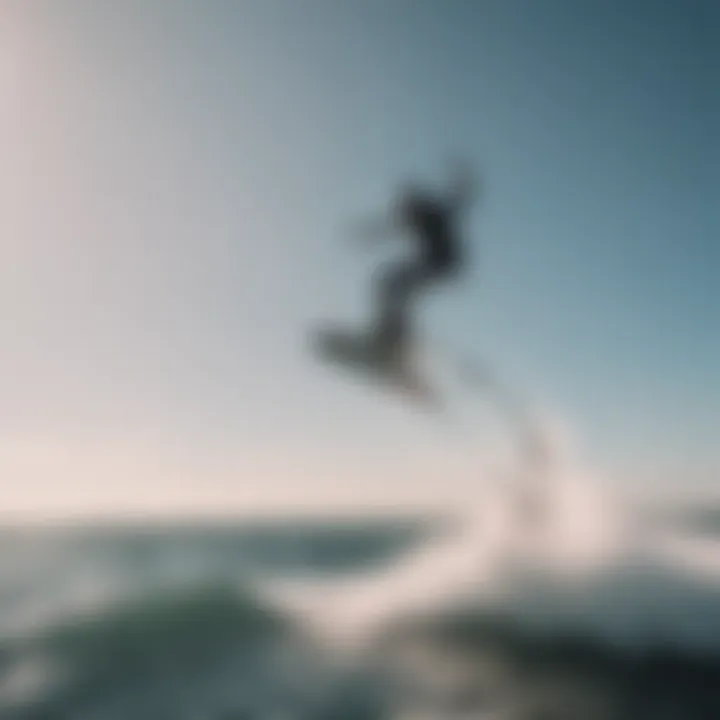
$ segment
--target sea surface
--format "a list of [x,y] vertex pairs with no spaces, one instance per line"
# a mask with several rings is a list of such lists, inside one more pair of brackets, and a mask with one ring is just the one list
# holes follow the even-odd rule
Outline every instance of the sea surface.
[[36,527],[6,527],[0,534],[0,718],[10,720],[174,720],[435,718],[692,720],[720,718],[720,512],[706,508],[641,519],[554,497],[534,519],[520,511],[516,496],[490,496],[465,517],[236,521],[84,523]]

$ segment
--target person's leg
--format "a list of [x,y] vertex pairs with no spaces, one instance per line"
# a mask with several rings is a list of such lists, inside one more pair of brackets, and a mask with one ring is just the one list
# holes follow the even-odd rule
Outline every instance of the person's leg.
[[417,294],[432,278],[431,268],[420,262],[410,262],[393,266],[381,276],[375,287],[377,314],[375,332],[380,345],[389,349],[401,347],[411,339],[411,326],[408,307]]

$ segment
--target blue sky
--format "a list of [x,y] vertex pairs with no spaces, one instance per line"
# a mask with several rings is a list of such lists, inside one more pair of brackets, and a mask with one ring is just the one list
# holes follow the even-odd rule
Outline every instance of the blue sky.
[[206,493],[242,506],[260,493],[265,503],[338,490],[358,499],[373,481],[379,497],[389,482],[411,497],[417,486],[416,469],[436,457],[438,483],[454,443],[432,423],[315,365],[305,350],[305,332],[321,318],[359,323],[368,314],[368,276],[381,257],[347,247],[352,220],[382,207],[398,181],[414,176],[441,185],[447,157],[460,152],[480,164],[487,184],[487,196],[471,217],[470,238],[476,263],[466,284],[427,303],[424,323],[434,334],[491,360],[522,390],[568,420],[594,459],[618,482],[659,482],[708,487],[717,476],[720,393],[719,183],[720,151],[720,12],[714,2],[467,0],[302,0],[103,2],[10,0],[0,6],[0,146],[0,320],[8,350],[0,360],[0,437],[7,476],[18,477],[17,505],[29,509],[49,496],[79,507],[90,496],[97,507],[142,500],[156,487],[158,505],[183,488],[190,505]]

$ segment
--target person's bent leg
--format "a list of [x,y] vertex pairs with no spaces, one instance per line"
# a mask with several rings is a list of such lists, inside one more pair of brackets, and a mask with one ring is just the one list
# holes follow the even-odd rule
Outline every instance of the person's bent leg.
[[376,335],[381,345],[388,348],[403,346],[411,340],[411,326],[409,312],[410,302],[421,288],[430,278],[428,270],[423,264],[413,263],[407,263],[393,267],[381,277],[376,286],[377,317],[376,324]]

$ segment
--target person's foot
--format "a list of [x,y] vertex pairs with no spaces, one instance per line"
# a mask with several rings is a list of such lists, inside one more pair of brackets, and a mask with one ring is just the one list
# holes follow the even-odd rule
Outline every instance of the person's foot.
[[379,332],[373,334],[372,340],[374,351],[382,362],[398,367],[403,366],[406,361],[409,351],[408,342],[400,336],[395,336],[388,334]]

